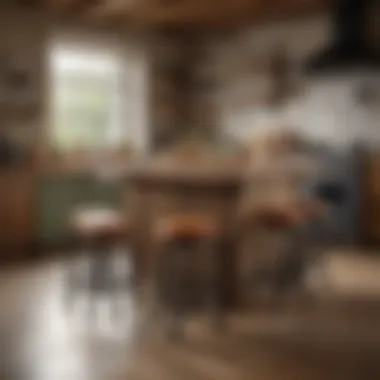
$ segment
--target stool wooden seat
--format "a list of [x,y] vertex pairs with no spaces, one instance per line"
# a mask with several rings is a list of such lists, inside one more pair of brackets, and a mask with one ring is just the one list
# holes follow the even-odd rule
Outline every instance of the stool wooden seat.
[[102,236],[117,237],[128,231],[128,222],[122,214],[116,210],[104,208],[85,208],[74,211],[71,217],[71,226],[76,233],[83,237],[92,238],[90,237]]
[[178,238],[194,238],[196,239],[211,238],[217,234],[218,230],[218,226],[215,219],[209,216],[200,214],[177,214],[163,218],[158,223],[156,229],[156,236],[164,240]]
[[272,229],[285,229],[295,227],[300,224],[315,219],[323,217],[328,212],[325,206],[322,202],[313,200],[311,201],[299,202],[290,204],[283,207],[268,207],[256,211],[255,217],[257,222],[263,226]]

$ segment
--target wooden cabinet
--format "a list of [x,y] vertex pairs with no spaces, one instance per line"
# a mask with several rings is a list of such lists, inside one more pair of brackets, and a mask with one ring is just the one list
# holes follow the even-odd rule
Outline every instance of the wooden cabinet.
[[105,182],[101,182],[88,173],[57,173],[55,174],[46,174],[40,178],[36,187],[36,208],[38,212],[36,214],[36,229],[35,233],[39,244],[46,249],[50,249],[54,247],[63,246],[71,239],[71,233],[68,223],[70,213],[77,207],[95,204],[104,204],[111,207],[119,207],[121,204],[121,199],[123,191],[123,184],[117,181]]
[[364,166],[363,211],[363,216],[364,238],[366,243],[380,245],[380,152],[367,155]]
[[32,246],[34,235],[34,176],[29,170],[19,170],[0,170],[0,261],[5,261],[22,258]]

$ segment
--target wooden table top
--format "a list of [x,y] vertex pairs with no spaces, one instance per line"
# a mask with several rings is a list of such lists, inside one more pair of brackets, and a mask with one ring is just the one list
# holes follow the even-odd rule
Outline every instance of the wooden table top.
[[129,168],[125,174],[126,178],[133,181],[155,183],[181,184],[185,185],[210,186],[214,185],[219,186],[241,186],[244,176],[244,172],[242,168],[234,167],[211,166],[199,166],[169,165],[165,166],[144,164],[140,164]]
[[251,168],[248,162],[243,162],[238,160],[188,161],[169,159],[163,160],[159,158],[151,158],[133,161],[110,168],[105,167],[96,169],[98,178],[115,178],[122,179],[136,183],[153,185],[158,184],[173,185],[225,187],[239,187],[248,180],[253,179],[261,180],[286,175],[305,178],[315,173],[315,169],[311,168],[307,165],[283,165],[283,163],[279,162],[269,167],[257,168]]

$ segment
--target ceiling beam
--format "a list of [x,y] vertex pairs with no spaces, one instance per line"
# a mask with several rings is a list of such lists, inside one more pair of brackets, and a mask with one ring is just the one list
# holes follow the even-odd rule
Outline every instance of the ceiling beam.
[[82,0],[43,0],[44,5],[45,5],[51,9],[61,11],[67,10],[74,6],[79,4],[83,2]]
[[194,0],[170,1],[160,2],[156,0],[154,5],[147,7],[142,7],[136,10],[134,16],[139,20],[146,23],[155,23],[159,24],[170,23],[195,23],[214,22],[220,20],[227,20],[238,15],[251,14],[261,7],[261,2],[258,0],[236,0],[232,1],[220,0]]
[[129,15],[130,12],[134,10],[136,0],[108,0],[106,1],[102,1],[93,6],[89,6],[85,11],[85,16],[94,19],[107,19],[122,18]]
[[157,26],[202,26],[206,27],[225,26],[237,26],[249,23],[259,23],[324,10],[330,0],[39,0],[49,4],[50,8],[63,11],[79,12],[86,18],[101,21],[129,22],[142,25]]

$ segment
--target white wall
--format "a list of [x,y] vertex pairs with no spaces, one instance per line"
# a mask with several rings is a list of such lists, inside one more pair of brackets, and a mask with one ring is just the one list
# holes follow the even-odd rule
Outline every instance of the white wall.
[[[358,87],[368,79],[380,89],[380,73],[355,73],[357,74],[330,78],[311,79],[300,76],[302,91],[296,96],[292,98],[279,110],[268,109],[250,100],[250,91],[256,84],[247,74],[237,75],[229,82],[221,77],[221,87],[218,92],[218,102],[221,112],[220,122],[224,131],[244,140],[263,129],[272,128],[292,128],[298,130],[315,139],[337,146],[346,146],[357,139],[376,146],[380,144],[380,96],[371,107],[362,106],[356,102],[355,94]],[[278,24],[240,31],[237,35],[227,41],[222,41],[213,45],[212,49],[216,70],[224,70],[240,61],[244,62],[253,57],[264,58],[278,45],[285,46],[294,67],[298,68],[305,58],[319,51],[329,39],[330,25],[328,16],[321,16],[316,18]]]

